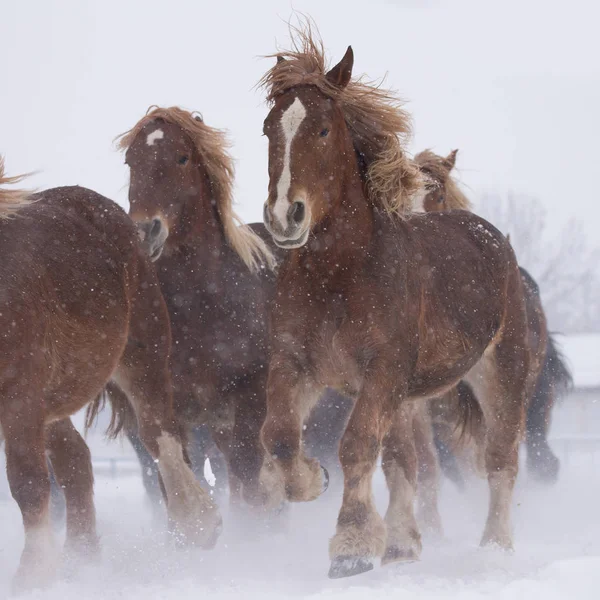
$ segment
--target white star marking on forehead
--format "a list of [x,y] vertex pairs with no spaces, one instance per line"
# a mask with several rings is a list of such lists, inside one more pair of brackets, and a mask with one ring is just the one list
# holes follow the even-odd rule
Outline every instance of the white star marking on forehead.
[[164,138],[164,132],[160,129],[156,129],[156,130],[150,133],[147,137],[146,142],[148,146],[153,146],[156,141]]

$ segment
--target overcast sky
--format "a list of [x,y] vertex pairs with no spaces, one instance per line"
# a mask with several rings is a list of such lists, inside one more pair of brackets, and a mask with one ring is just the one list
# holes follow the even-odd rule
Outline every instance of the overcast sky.
[[9,173],[40,170],[31,183],[39,188],[70,184],[88,186],[126,205],[127,169],[112,144],[113,137],[134,125],[150,104],[177,105],[200,111],[208,124],[229,130],[237,163],[237,198],[240,214],[247,220],[260,220],[267,183],[266,141],[260,134],[267,110],[261,93],[252,87],[271,63],[260,57],[288,44],[287,20],[294,9],[311,15],[317,22],[331,59],[337,62],[350,43],[355,51],[355,74],[365,73],[371,78],[382,77],[406,99],[415,122],[414,152],[429,146],[442,154],[459,147],[460,178],[473,196],[484,190],[512,190],[537,196],[547,205],[553,228],[575,214],[584,217],[591,234],[596,228],[594,217],[600,198],[595,178],[600,164],[600,35],[600,3],[593,1],[478,0],[280,1],[173,0],[166,2],[120,0],[70,1],[0,0],[0,152],[6,155]]

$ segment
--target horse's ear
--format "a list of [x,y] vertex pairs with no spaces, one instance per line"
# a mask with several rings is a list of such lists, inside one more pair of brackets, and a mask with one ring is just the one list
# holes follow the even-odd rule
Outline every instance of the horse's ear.
[[327,73],[326,77],[329,82],[338,87],[343,89],[347,86],[351,78],[354,59],[352,47],[349,46],[342,60]]
[[444,160],[444,164],[448,169],[450,172],[455,166],[456,162],[456,158],[458,151],[458,149],[453,149],[449,154]]
[[278,65],[282,63],[286,62],[286,60],[283,56],[279,55],[277,55],[277,63]]

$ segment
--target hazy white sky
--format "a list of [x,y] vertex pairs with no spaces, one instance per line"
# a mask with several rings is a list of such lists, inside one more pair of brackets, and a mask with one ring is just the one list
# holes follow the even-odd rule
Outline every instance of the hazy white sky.
[[[200,111],[208,124],[229,130],[237,163],[237,202],[245,220],[260,220],[267,182],[266,140],[260,134],[267,111],[261,93],[252,87],[271,63],[259,57],[288,44],[287,20],[295,9],[315,18],[332,59],[337,62],[348,44],[354,45],[356,74],[365,73],[371,78],[382,77],[406,99],[415,121],[414,152],[428,146],[444,153],[458,146],[461,178],[473,194],[483,190],[512,190],[539,196],[547,206],[554,227],[574,215],[595,215],[599,196],[595,178],[600,162],[600,36],[600,3],[595,1],[475,0],[274,1],[174,0],[166,2],[121,0],[65,1],[0,0],[0,55],[3,61],[0,88],[0,152],[6,155],[9,173],[40,170],[32,184],[40,188],[71,183],[90,187],[126,205],[127,168],[112,145],[113,137],[134,125],[150,104],[177,105]],[[596,229],[591,217],[586,217],[590,233]]]

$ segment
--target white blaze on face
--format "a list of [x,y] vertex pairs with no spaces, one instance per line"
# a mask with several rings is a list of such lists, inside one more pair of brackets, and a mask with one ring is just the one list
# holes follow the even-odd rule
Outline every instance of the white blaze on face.
[[294,101],[285,111],[282,115],[280,123],[284,138],[285,146],[282,172],[277,187],[277,196],[273,211],[274,216],[278,219],[282,228],[287,230],[287,215],[290,204],[288,198],[289,189],[291,184],[291,171],[290,167],[292,142],[300,126],[306,115],[306,109],[297,96]]
[[424,203],[427,193],[427,191],[423,188],[422,188],[413,195],[412,213],[425,213]]
[[150,133],[147,137],[146,142],[148,146],[153,146],[156,141],[164,138],[164,132],[160,129],[156,129],[156,130]]

